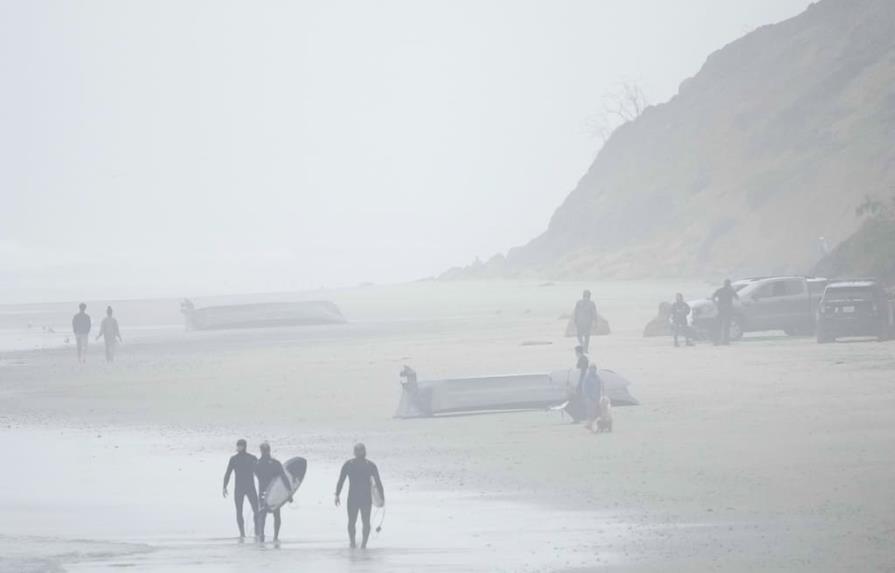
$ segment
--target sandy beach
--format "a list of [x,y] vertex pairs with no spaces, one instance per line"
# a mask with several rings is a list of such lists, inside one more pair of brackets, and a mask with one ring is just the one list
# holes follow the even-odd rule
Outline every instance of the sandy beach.
[[[104,364],[100,345],[92,345],[87,365],[77,365],[72,348],[11,349],[0,353],[0,442],[24,470],[0,472],[0,571],[255,571],[259,570],[392,571],[711,571],[895,571],[891,540],[895,527],[895,460],[895,343],[858,340],[825,345],[776,333],[752,335],[729,347],[673,348],[668,338],[643,339],[640,332],[659,304],[681,289],[690,298],[710,293],[710,285],[663,282],[551,283],[507,282],[410,283],[266,298],[328,298],[338,304],[350,322],[344,325],[191,333],[177,328],[177,300],[116,302],[124,340],[117,363]],[[615,409],[615,432],[594,436],[554,411],[400,420],[391,418],[400,396],[399,369],[410,363],[423,378],[546,371],[573,366],[573,339],[564,338],[565,316],[586,285],[614,332],[593,340],[591,359],[628,377],[641,406]],[[285,513],[281,547],[237,543],[231,500],[221,500],[220,481],[235,440],[245,436],[253,452],[261,440],[270,440],[276,457],[307,456],[308,479]],[[361,439],[383,474],[388,500],[385,525],[365,553],[347,549],[343,511],[331,506],[339,466]],[[44,307],[41,321],[63,331],[75,305]],[[3,307],[5,334],[26,328],[13,307]],[[87,302],[97,315],[105,301]]]

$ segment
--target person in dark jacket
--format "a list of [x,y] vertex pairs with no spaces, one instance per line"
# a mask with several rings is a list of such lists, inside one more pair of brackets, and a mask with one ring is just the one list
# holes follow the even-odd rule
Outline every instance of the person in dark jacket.
[[722,287],[713,294],[712,299],[715,303],[717,307],[717,323],[718,331],[715,343],[717,345],[729,345],[730,330],[733,313],[734,300],[740,299],[737,293],[732,286],[730,279],[726,279]]
[[674,346],[679,347],[679,336],[683,335],[686,346],[692,346],[693,344],[690,338],[690,330],[688,324],[688,317],[691,311],[691,307],[685,302],[681,293],[677,293],[675,303],[672,305],[670,317],[674,340]]
[[89,334],[92,326],[90,317],[86,312],[86,303],[80,303],[79,308],[79,312],[72,318],[72,328],[76,341],[78,360],[82,363],[86,362],[86,356],[89,339]]
[[[280,461],[271,457],[270,445],[264,441],[260,446],[260,457],[255,465],[255,474],[258,480],[259,502],[256,524],[256,538],[263,543],[265,537],[266,515],[270,510],[266,504],[266,495],[275,479],[282,479],[288,491],[291,491],[291,481]],[[274,542],[278,541],[281,524],[281,513],[279,508],[272,511],[274,515]]]
[[372,486],[378,488],[384,502],[385,496],[384,491],[377,466],[371,461],[366,458],[366,449],[364,444],[359,443],[354,446],[354,458],[345,462],[341,470],[335,493],[335,504],[338,508],[341,503],[340,496],[345,480],[349,479],[349,490],[347,504],[349,541],[351,549],[356,547],[356,524],[358,513],[360,513],[363,527],[361,548],[365,550],[371,532]]
[[230,458],[223,482],[223,498],[228,497],[228,487],[231,474],[235,474],[234,498],[237,523],[241,540],[245,537],[243,510],[244,501],[247,497],[253,516],[253,523],[257,523],[258,503],[258,496],[255,486],[255,466],[258,458],[246,451],[247,447],[246,440],[240,438],[237,442],[237,453]]

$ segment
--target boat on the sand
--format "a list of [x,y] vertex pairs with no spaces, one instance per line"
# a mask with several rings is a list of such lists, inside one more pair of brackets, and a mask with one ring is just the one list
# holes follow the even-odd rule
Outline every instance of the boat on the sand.
[[[577,400],[578,369],[559,370],[544,374],[516,374],[432,380],[418,380],[415,371],[406,366],[402,373],[402,395],[395,417],[400,418],[430,417],[440,415],[495,411],[563,409],[575,419],[583,418],[583,410]],[[640,404],[628,391],[629,381],[613,371],[601,368],[598,373],[602,381],[604,391],[615,407]]]
[[332,302],[324,301],[277,302],[210,306],[196,309],[190,300],[184,300],[181,307],[189,329],[200,330],[277,327],[284,326],[340,324],[347,322],[339,308]]

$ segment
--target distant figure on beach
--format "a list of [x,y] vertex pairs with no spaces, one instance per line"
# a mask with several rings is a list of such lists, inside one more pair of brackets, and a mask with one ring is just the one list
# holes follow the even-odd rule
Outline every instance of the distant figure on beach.
[[603,391],[602,382],[598,374],[596,365],[589,365],[583,384],[583,392],[587,421],[586,428],[595,432],[595,425],[600,415],[599,404]]
[[598,318],[597,308],[591,298],[591,290],[585,290],[580,300],[576,304],[573,315],[577,337],[579,345],[583,347],[585,353],[589,352],[589,343],[592,330],[594,324]]
[[243,511],[244,498],[248,498],[253,517],[253,523],[257,523],[258,515],[258,496],[255,486],[255,467],[258,460],[255,456],[247,452],[247,443],[245,439],[240,439],[236,442],[237,453],[230,458],[223,482],[223,498],[228,497],[228,487],[231,474],[235,474],[234,500],[236,511],[236,518],[239,531],[240,539],[245,539],[245,534]]
[[[263,542],[265,538],[266,515],[270,511],[267,507],[265,497],[274,479],[281,478],[286,486],[287,490],[291,490],[291,481],[280,461],[271,457],[270,445],[264,441],[260,446],[260,457],[255,466],[255,474],[258,480],[258,490],[260,494],[256,524],[256,540]],[[281,524],[281,513],[279,508],[272,511],[274,518],[274,542],[278,541]]]
[[335,493],[335,504],[338,508],[341,503],[340,496],[346,477],[349,481],[349,490],[347,503],[348,523],[348,532],[351,549],[356,547],[356,523],[359,512],[362,520],[362,539],[361,548],[366,549],[371,529],[372,495],[372,487],[375,486],[384,500],[384,491],[377,466],[372,462],[366,459],[366,449],[364,443],[359,443],[354,446],[354,458],[345,462],[341,470]]
[[677,292],[675,301],[671,308],[670,318],[672,327],[675,347],[679,347],[679,336],[683,334],[686,346],[692,346],[693,344],[690,338],[690,332],[687,319],[691,311],[691,307],[685,302],[682,294]]
[[584,347],[580,345],[575,347],[576,364],[576,368],[579,372],[578,383],[577,381],[576,392],[580,394],[585,377],[590,363]]
[[581,420],[586,418],[586,407],[583,389],[585,379],[590,362],[588,356],[586,355],[583,346],[575,346],[576,366],[578,373],[578,379],[574,390],[574,394],[570,397],[565,411],[571,415],[573,424],[577,423]]
[[739,297],[736,291],[732,286],[730,279],[726,279],[723,286],[713,294],[712,299],[717,306],[717,326],[719,330],[715,341],[715,345],[728,345],[729,341],[731,321],[733,313],[733,301]]
[[90,330],[91,330],[91,321],[90,317],[86,312],[86,303],[79,303],[79,312],[75,314],[72,320],[72,328],[76,340],[78,360],[82,363],[86,362],[86,356]]
[[118,321],[113,316],[113,309],[109,305],[106,310],[107,315],[101,323],[100,331],[95,340],[103,337],[105,345],[105,355],[107,362],[113,362],[116,348],[118,343],[123,341],[119,329]]

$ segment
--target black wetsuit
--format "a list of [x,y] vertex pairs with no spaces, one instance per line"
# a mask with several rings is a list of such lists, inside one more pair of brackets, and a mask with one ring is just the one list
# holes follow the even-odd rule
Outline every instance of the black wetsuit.
[[347,504],[349,538],[353,547],[356,537],[356,521],[359,513],[361,514],[363,531],[363,539],[362,546],[365,547],[371,531],[372,494],[371,489],[371,480],[375,483],[384,500],[384,491],[377,467],[374,463],[365,459],[355,458],[345,462],[341,471],[336,490],[336,497],[340,495],[345,479],[349,479],[349,490]]
[[[256,535],[263,539],[266,521],[266,516],[269,510],[266,506],[266,495],[274,479],[281,478],[286,486],[287,490],[291,490],[291,482],[282,465],[279,461],[269,456],[262,456],[255,465],[255,474],[258,480],[258,485],[260,496],[259,510],[257,514],[256,525]],[[281,523],[281,519],[280,508],[272,511],[274,515],[274,539],[277,539]]]
[[248,498],[253,515],[253,519],[257,519],[258,505],[258,497],[255,487],[254,472],[257,459],[254,455],[244,452],[240,452],[231,457],[224,477],[223,488],[227,488],[231,474],[235,473],[234,499],[236,510],[237,522],[241,536],[245,537],[243,513],[244,498]]

